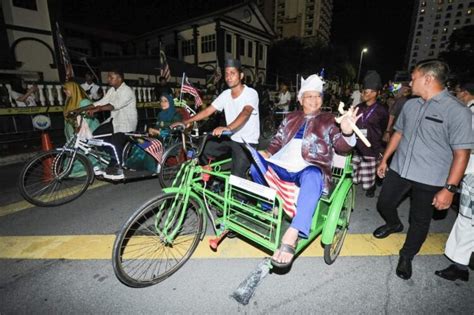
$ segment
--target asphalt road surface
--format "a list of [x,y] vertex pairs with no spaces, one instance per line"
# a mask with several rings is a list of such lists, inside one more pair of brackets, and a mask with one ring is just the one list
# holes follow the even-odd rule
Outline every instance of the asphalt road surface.
[[[368,199],[358,190],[350,228],[341,256],[330,266],[324,263],[320,244],[317,238],[295,261],[290,272],[283,275],[272,273],[263,280],[249,304],[244,307],[229,296],[267,254],[238,239],[225,239],[217,252],[211,251],[205,242],[201,243],[194,256],[174,275],[160,284],[142,289],[133,289],[125,286],[115,278],[111,261],[111,247],[115,235],[125,221],[138,206],[161,191],[157,179],[122,184],[105,184],[89,190],[77,200],[63,206],[52,208],[38,208],[25,203],[17,192],[16,181],[20,165],[11,165],[0,168],[0,300],[0,314],[51,314],[62,313],[72,314],[113,313],[124,314],[159,313],[193,313],[206,314],[239,313],[266,314],[270,313],[367,314],[474,314],[474,280],[450,282],[435,276],[433,271],[447,267],[449,261],[443,256],[444,244],[456,215],[451,209],[443,220],[433,220],[429,237],[421,253],[413,262],[413,278],[407,281],[399,279],[395,274],[398,250],[403,242],[406,231],[381,241],[371,237],[371,232],[383,222],[375,209],[376,198]],[[407,227],[409,201],[405,200],[399,208],[402,219]]]

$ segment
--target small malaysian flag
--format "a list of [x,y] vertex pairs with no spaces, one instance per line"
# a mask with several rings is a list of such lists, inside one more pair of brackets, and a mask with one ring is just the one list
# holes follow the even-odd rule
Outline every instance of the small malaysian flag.
[[59,50],[59,54],[61,58],[61,63],[63,64],[65,72],[65,81],[69,81],[74,77],[74,73],[70,57],[63,38],[59,28],[59,23],[56,23],[56,35],[57,45]]
[[169,80],[171,76],[170,70],[165,53],[163,50],[160,50],[160,76],[165,78],[167,82]]
[[162,144],[159,140],[152,138],[148,137],[144,137],[143,140],[145,140],[141,143],[137,143],[139,144],[137,145],[153,157],[158,163],[162,163],[163,152],[163,148]]
[[282,207],[286,214],[292,218],[297,214],[296,203],[299,192],[299,187],[294,183],[285,181],[279,178],[278,174],[272,169],[272,167],[263,162],[266,161],[261,154],[247,143],[244,141],[247,148],[250,152],[253,159],[258,169],[264,177],[269,187],[275,190],[277,194],[283,201]]
[[203,103],[198,90],[194,87],[192,85],[189,81],[187,77],[186,77],[183,84],[182,88],[182,92],[185,93],[187,93],[193,95],[195,99],[195,103],[197,107],[201,106]]

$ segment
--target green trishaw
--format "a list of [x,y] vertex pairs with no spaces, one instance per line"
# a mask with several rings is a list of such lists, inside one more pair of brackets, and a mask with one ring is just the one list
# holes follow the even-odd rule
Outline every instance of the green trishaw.
[[[210,246],[215,250],[222,239],[229,231],[272,253],[279,247],[282,234],[291,221],[282,210],[283,201],[273,189],[242,178],[231,175],[227,167],[231,160],[216,161],[209,164],[210,168],[199,166],[197,157],[209,135],[204,135],[197,152],[187,152],[191,158],[183,164],[175,175],[173,184],[156,197],[142,205],[126,222],[116,238],[113,250],[113,264],[116,275],[121,282],[132,287],[146,287],[163,281],[179,269],[191,256],[207,232],[208,217],[216,236],[210,240]],[[340,253],[348,228],[355,195],[352,182],[350,156],[335,155],[332,169],[333,189],[329,194],[322,196],[314,214],[309,238],[299,240],[296,250],[297,255],[316,238],[321,235],[320,240],[324,249],[324,259],[327,264],[332,264]],[[274,211],[266,211],[269,204]],[[209,175],[212,179],[212,186],[208,180]]]

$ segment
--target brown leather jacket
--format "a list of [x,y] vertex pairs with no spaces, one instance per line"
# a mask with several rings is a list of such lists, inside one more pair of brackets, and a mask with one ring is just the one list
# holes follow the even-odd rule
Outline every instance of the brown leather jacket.
[[349,153],[353,148],[347,143],[335,121],[335,117],[332,113],[320,112],[306,116],[302,111],[295,111],[286,116],[280,125],[276,134],[266,150],[273,155],[291,140],[296,134],[306,119],[307,121],[302,141],[302,156],[304,160],[320,168],[324,175],[324,192],[329,191],[332,183],[331,171],[331,167],[333,156],[333,149],[339,154],[343,155]]

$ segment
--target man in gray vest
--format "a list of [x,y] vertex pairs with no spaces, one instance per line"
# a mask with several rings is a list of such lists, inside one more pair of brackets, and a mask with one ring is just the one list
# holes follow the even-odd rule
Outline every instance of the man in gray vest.
[[[397,212],[397,206],[404,196],[411,192],[410,211],[410,223],[405,242],[400,251],[400,256],[396,271],[397,276],[406,280],[412,277],[412,260],[419,251],[427,236],[434,209],[443,210],[449,208],[465,171],[474,139],[471,123],[470,111],[444,88],[449,72],[448,65],[438,60],[426,60],[417,64],[412,73],[411,87],[414,95],[420,96],[407,101],[394,127],[395,132],[392,136],[377,170],[378,175],[385,179],[377,204],[377,209],[387,223],[373,232],[375,238],[384,238],[393,233],[402,231],[403,227]],[[386,162],[395,153],[389,169]]]

